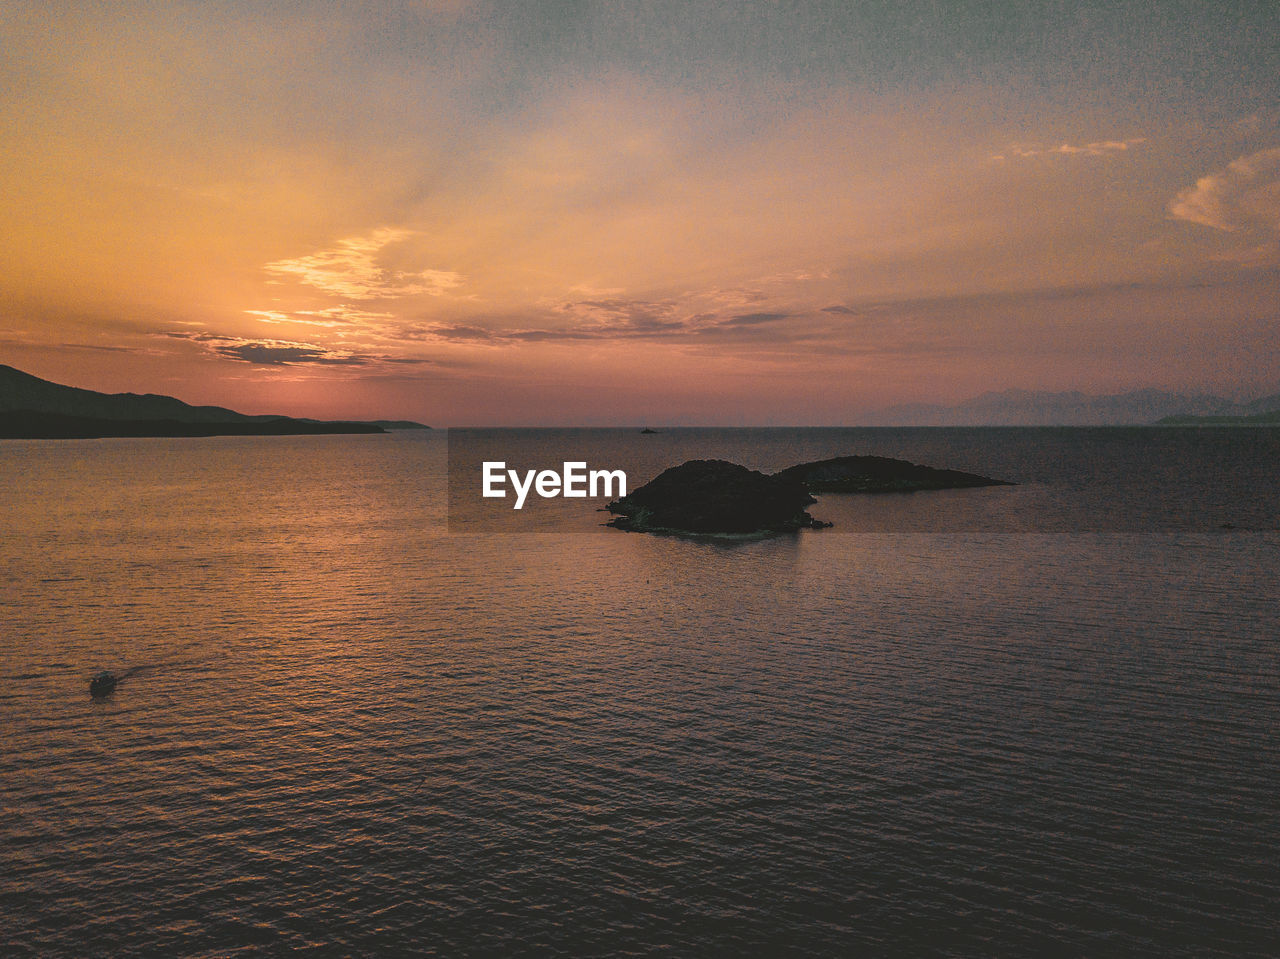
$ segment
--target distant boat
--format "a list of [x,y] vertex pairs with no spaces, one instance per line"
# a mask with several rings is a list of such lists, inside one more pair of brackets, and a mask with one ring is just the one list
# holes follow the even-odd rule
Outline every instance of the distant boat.
[[119,679],[112,673],[106,670],[102,670],[93,676],[90,681],[89,687],[91,695],[95,697],[105,696],[110,693],[115,689]]
[[655,434],[659,432],[659,431],[646,427],[639,432],[642,434]]

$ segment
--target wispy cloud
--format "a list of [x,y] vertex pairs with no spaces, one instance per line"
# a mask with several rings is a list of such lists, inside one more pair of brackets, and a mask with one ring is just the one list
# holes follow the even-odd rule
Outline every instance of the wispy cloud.
[[[492,328],[460,324],[423,324],[413,331],[413,338],[489,344],[595,340],[637,340],[658,341],[742,338],[765,334],[764,329],[796,317],[792,312],[727,313],[719,311],[692,312],[673,301],[619,300],[562,303],[556,313],[584,321],[571,326],[541,325],[506,328]],[[793,329],[787,335],[797,336]]]
[[65,341],[59,342],[48,342],[26,330],[13,330],[0,337],[0,348],[24,350],[36,349],[43,350],[54,350],[58,352],[121,353],[134,354],[150,354],[151,351],[135,347]]
[[559,312],[579,320],[583,331],[590,332],[594,330],[618,332],[632,331],[637,333],[656,332],[681,328],[683,324],[676,316],[677,304],[671,301],[656,301],[619,298],[593,299],[562,302],[558,308]]
[[1124,153],[1132,147],[1148,142],[1146,137],[1139,137],[1122,140],[1113,140],[1097,141],[1081,144],[1062,143],[1054,146],[1045,146],[1037,144],[1012,144],[1005,153],[992,155],[991,160],[1000,162],[1010,159],[1020,159],[1047,156],[1073,156],[1098,157]]
[[783,312],[759,312],[734,315],[723,321],[721,325],[738,327],[747,326],[756,326],[764,324],[775,323],[789,318],[792,314]]
[[329,328],[359,325],[376,325],[383,324],[394,319],[394,314],[390,313],[363,310],[344,304],[319,310],[301,310],[295,311],[273,310],[249,310],[243,311],[248,315],[256,317],[260,322],[271,324],[285,324],[294,323]]
[[355,354],[341,354],[318,347],[266,342],[248,342],[217,347],[215,351],[226,357],[257,365],[270,365],[274,366],[312,363],[323,365],[363,365],[368,362],[366,358]]
[[1223,168],[1200,178],[1195,185],[1180,191],[1168,205],[1171,217],[1227,232],[1265,232],[1280,231],[1280,148],[1273,148],[1236,159]]
[[291,259],[275,261],[263,267],[267,272],[278,277],[294,278],[323,292],[350,299],[374,299],[424,295],[439,296],[461,285],[464,279],[456,272],[428,269],[414,272],[391,269],[378,261],[389,246],[414,237],[414,231],[392,228],[382,228],[363,236],[339,240],[334,248]]
[[363,366],[373,358],[348,351],[332,350],[315,344],[269,339],[253,339],[209,333],[166,332],[159,335],[169,338],[187,340],[198,344],[207,351],[221,357],[260,366],[322,365],[330,366]]
[[188,341],[197,345],[207,353],[219,358],[261,367],[275,368],[336,367],[359,367],[362,377],[400,366],[429,366],[439,368],[466,365],[466,361],[453,358],[429,357],[333,348],[310,342],[247,337],[208,332],[167,331],[149,335],[162,338]]

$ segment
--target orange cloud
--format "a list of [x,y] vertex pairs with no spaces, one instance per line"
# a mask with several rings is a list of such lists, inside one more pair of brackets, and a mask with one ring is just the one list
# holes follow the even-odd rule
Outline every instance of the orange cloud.
[[1226,232],[1257,231],[1280,231],[1280,148],[1273,148],[1236,159],[1223,168],[1197,180],[1195,185],[1179,192],[1169,204],[1169,213],[1175,218]]
[[1113,140],[1097,141],[1076,145],[1065,142],[1055,146],[1045,147],[1037,145],[1015,144],[1010,147],[1008,153],[993,155],[991,159],[997,161],[1004,161],[1010,156],[1017,158],[1026,158],[1055,155],[1096,157],[1110,155],[1127,151],[1132,147],[1147,142],[1145,136],[1123,140]]
[[286,324],[293,323],[327,328],[346,327],[357,325],[381,324],[394,319],[394,314],[385,312],[375,312],[353,308],[345,304],[322,309],[289,311],[279,310],[245,310],[245,314],[256,317],[261,322],[271,324]]
[[379,263],[379,256],[387,247],[414,236],[414,231],[392,228],[380,228],[366,235],[339,240],[334,248],[295,258],[268,263],[264,268],[268,273],[283,277],[293,277],[322,292],[353,299],[390,298],[424,294],[437,297],[462,284],[463,278],[455,272],[429,269],[415,272],[395,271]]

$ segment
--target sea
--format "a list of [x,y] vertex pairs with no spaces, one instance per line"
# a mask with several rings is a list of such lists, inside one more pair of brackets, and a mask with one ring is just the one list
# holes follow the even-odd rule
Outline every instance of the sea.
[[[1280,954],[1280,429],[922,429],[422,430],[373,436],[0,441],[0,954],[30,956],[1251,956]],[[555,467],[568,458],[626,472],[632,487],[689,458],[722,458],[767,471],[826,456],[870,453],[989,475],[1018,485],[929,493],[821,497],[809,512],[834,526],[765,538],[683,538],[611,530],[597,500],[540,500],[496,529],[449,482],[461,441],[518,469]],[[93,699],[87,682],[101,668],[122,677],[114,693]]]

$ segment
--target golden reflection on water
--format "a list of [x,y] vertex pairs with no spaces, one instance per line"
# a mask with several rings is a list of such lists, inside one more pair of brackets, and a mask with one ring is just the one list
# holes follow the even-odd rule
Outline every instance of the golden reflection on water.
[[[978,953],[995,940],[1018,952],[1047,947],[1234,956],[1273,931],[1270,800],[1280,770],[1270,737],[1280,701],[1273,646],[1275,533],[841,534],[829,529],[763,541],[715,543],[627,534],[458,535],[445,532],[442,441],[373,438],[272,441],[126,441],[0,450],[24,468],[0,480],[14,510],[0,518],[4,642],[0,644],[0,837],[6,850],[0,909],[12,936],[71,954],[89,928],[104,952],[211,953],[324,946],[338,952],[439,951],[627,948],[771,953],[791,942],[828,954],[871,943],[910,953],[927,940]],[[97,668],[135,669],[100,703],[87,696],[87,677]]]

